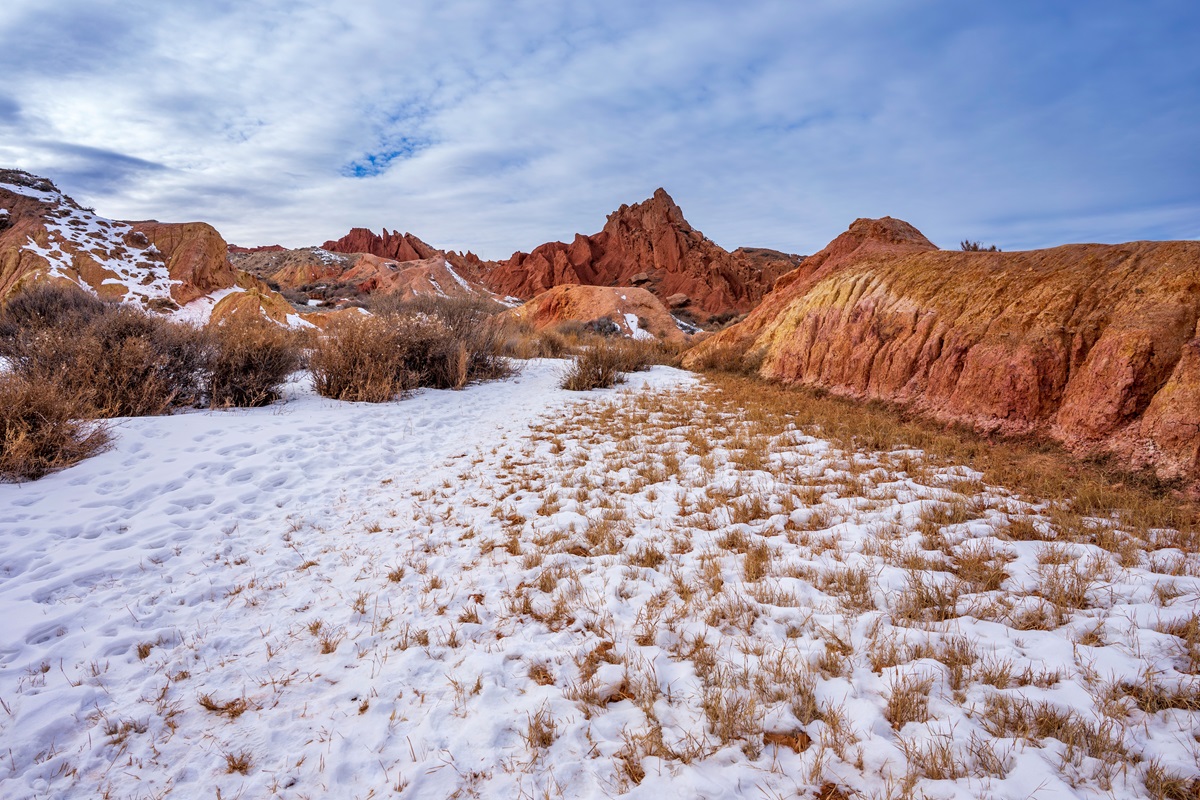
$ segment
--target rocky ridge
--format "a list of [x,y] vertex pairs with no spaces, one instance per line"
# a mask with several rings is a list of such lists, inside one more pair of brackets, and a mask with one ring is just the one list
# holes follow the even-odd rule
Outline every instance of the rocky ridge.
[[660,187],[648,201],[622,206],[609,216],[601,232],[589,236],[577,234],[570,244],[559,242],[544,243],[529,253],[518,252],[505,261],[484,263],[484,280],[497,293],[526,298],[563,283],[605,286],[636,286],[646,289],[674,308],[684,309],[702,322],[719,315],[730,316],[748,311],[760,301],[777,278],[795,267],[800,257],[762,249],[741,249],[730,254],[693,228],[669,194]]
[[62,193],[51,181],[16,170],[0,170],[0,219],[0,301],[28,285],[41,281],[69,282],[105,299],[136,304],[146,309],[200,324],[240,309],[241,314],[252,306],[259,312],[288,323],[290,307],[262,282],[235,269],[227,257],[227,244],[213,227],[204,223],[124,222],[103,218]]
[[860,221],[777,283],[775,289],[745,320],[713,337],[689,354],[685,363],[694,365],[721,351],[755,365],[764,378],[827,388],[841,394],[901,403],[946,421],[964,422],[990,432],[1047,434],[1080,454],[1112,453],[1137,466],[1153,466],[1162,476],[1200,481],[1200,242],[1135,242],[1117,245],[1079,244],[1026,252],[941,252],[907,222],[888,218]]
[[560,285],[622,286],[646,289],[672,308],[702,321],[744,313],[757,304],[777,278],[795,268],[802,257],[762,248],[741,248],[731,253],[721,248],[691,226],[674,200],[661,187],[645,202],[622,206],[610,215],[602,231],[592,235],[577,234],[571,243],[553,242],[538,246],[529,253],[518,252],[504,261],[483,261],[473,254],[438,251],[410,233],[387,232],[380,234],[358,227],[339,239],[325,242],[322,248],[333,253],[365,253],[402,262],[441,257],[466,279],[482,285],[498,296],[527,300]]

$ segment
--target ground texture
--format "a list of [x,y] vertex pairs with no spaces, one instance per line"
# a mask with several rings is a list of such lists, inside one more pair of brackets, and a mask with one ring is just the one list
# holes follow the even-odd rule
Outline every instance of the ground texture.
[[733,402],[687,373],[657,367],[614,391],[573,394],[556,389],[561,362],[533,361],[513,380],[375,405],[323,401],[298,382],[277,407],[119,421],[111,451],[37,483],[0,486],[0,793],[5,797],[707,797],[1191,797],[1200,771],[1200,556],[1180,549],[1172,531],[1133,530],[990,487],[965,467],[930,465],[917,450],[843,449],[789,422],[787,410]]

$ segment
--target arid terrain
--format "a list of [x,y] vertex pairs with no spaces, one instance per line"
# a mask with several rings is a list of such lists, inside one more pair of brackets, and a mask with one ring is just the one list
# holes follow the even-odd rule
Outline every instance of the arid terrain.
[[356,229],[317,248],[234,247],[203,223],[122,222],[98,216],[35,175],[0,171],[0,797],[25,798],[612,798],[1197,798],[1200,786],[1200,243],[1079,244],[1019,253],[939,249],[906,221],[864,218],[809,258],[758,248],[723,249],[692,228],[666,191],[611,213],[601,232],[492,261],[435,248],[409,233]]

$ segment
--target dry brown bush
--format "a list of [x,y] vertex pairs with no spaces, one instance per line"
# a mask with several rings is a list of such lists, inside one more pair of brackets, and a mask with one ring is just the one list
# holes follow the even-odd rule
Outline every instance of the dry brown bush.
[[424,362],[413,367],[420,374],[419,385],[437,388],[460,388],[468,382],[506,378],[514,371],[502,352],[506,328],[499,315],[506,308],[490,299],[423,296],[400,301],[395,298],[381,298],[371,305],[378,314],[392,320],[413,334],[411,358],[423,358]]
[[60,385],[52,382],[34,380],[21,375],[0,374],[0,480],[11,481],[34,480],[44,475],[75,463],[104,449],[109,441],[109,432],[104,424],[81,419],[86,409],[78,398],[65,393]]
[[204,332],[129,307],[102,303],[70,287],[36,287],[10,301],[0,318],[0,354],[8,358],[13,371],[37,383],[54,382],[65,396],[77,398],[96,417],[157,415],[177,407],[200,402],[204,373],[211,347]]
[[573,391],[585,391],[597,388],[609,388],[625,380],[625,370],[629,363],[627,354],[618,344],[608,341],[598,341],[592,346],[577,355],[566,371],[560,384],[562,388]]
[[313,375],[315,389],[320,395],[340,400],[371,402],[386,402],[417,386],[417,376],[408,369],[404,359],[406,346],[402,331],[386,318],[361,315],[345,317],[332,323],[317,341],[309,357],[309,368]]
[[295,333],[265,319],[247,316],[236,316],[210,330],[213,348],[207,367],[207,390],[210,404],[214,407],[256,407],[268,404],[279,397],[280,388],[288,376],[301,366],[303,354],[299,340]]

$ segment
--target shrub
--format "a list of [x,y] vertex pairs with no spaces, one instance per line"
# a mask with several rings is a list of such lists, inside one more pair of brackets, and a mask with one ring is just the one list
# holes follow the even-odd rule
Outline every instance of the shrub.
[[[211,351],[210,339],[203,331],[146,314],[122,305],[97,318],[85,331],[80,340],[77,360],[79,389],[87,395],[100,416],[142,416],[163,414],[176,407],[199,404],[202,398],[204,378]],[[68,386],[74,381],[65,379]]]
[[417,385],[416,377],[406,366],[404,358],[404,342],[401,332],[392,322],[381,317],[361,315],[355,313],[332,322],[317,341],[309,357],[309,366],[317,393],[333,399],[368,402],[387,402]]
[[164,413],[177,406],[198,403],[202,394],[202,382],[210,348],[205,333],[129,307],[103,303],[70,287],[35,287],[13,298],[0,315],[0,354],[9,359],[13,371],[37,383],[55,383],[66,396],[76,397],[92,416],[138,416]]
[[407,330],[412,338],[410,368],[419,374],[418,385],[436,388],[460,388],[470,382],[508,377],[514,372],[512,366],[502,355],[505,332],[499,313],[505,310],[504,306],[485,298],[424,296],[401,300],[394,296],[372,298],[374,311]]
[[256,407],[266,405],[279,397],[281,386],[288,376],[302,365],[302,352],[299,337],[293,332],[265,319],[249,316],[235,315],[209,331],[212,347],[206,370],[206,385],[210,406],[215,407]]
[[68,394],[55,382],[33,380],[18,374],[0,374],[0,480],[11,481],[34,480],[54,471],[71,465],[104,449],[109,441],[109,432],[104,424],[81,419],[84,409],[78,397]]
[[560,384],[562,388],[574,391],[584,391],[596,388],[609,388],[624,380],[624,367],[630,363],[627,351],[616,341],[610,342],[602,341],[596,343],[576,356],[566,371]]
[[984,247],[979,241],[963,240],[960,245],[962,251],[971,252],[1001,252],[997,246],[993,244],[988,247]]
[[554,328],[535,329],[528,321],[515,319],[511,317],[498,318],[493,324],[497,333],[497,351],[505,356],[522,359],[541,358],[560,358],[574,351],[573,346],[562,332]]
[[46,330],[71,326],[80,327],[106,312],[109,306],[94,296],[73,285],[43,283],[25,289],[10,299],[0,311],[0,354],[13,358],[20,354],[12,349],[27,346],[29,340]]

